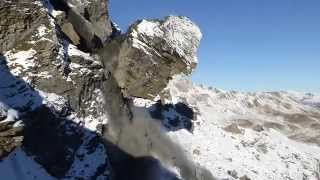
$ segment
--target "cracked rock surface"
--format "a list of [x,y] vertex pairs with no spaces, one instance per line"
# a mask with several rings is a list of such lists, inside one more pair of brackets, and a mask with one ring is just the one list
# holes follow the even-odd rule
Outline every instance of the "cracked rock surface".
[[131,25],[127,33],[117,38],[111,42],[99,52],[102,57],[105,66],[113,75],[125,95],[152,99],[160,93],[166,86],[169,81],[174,75],[183,73],[190,74],[196,66],[197,62],[196,52],[202,36],[198,27],[186,17],[173,16],[169,16],[161,20],[141,20]]

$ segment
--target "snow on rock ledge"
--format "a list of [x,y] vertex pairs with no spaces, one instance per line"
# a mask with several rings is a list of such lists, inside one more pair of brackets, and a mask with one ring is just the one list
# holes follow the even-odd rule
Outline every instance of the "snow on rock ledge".
[[100,52],[103,58],[103,62],[106,68],[111,71],[125,95],[153,99],[161,90],[165,88],[172,76],[180,73],[189,74],[193,71],[197,63],[197,51],[202,35],[199,28],[191,21],[187,17],[170,16],[162,20],[141,20],[131,25],[127,33],[115,39]]

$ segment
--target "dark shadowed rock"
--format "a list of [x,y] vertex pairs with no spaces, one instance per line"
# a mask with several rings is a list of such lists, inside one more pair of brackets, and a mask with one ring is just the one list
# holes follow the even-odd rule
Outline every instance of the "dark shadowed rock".
[[153,105],[149,108],[149,112],[152,118],[156,119],[161,121],[164,126],[169,130],[173,131],[181,129],[185,129],[189,131],[192,131],[193,127],[194,116],[194,112],[192,108],[191,108],[185,104],[180,102],[176,104],[163,104],[159,101]]
[[75,152],[82,142],[81,137],[82,135],[77,126],[73,125],[71,121],[67,121],[57,116],[47,107],[43,106],[30,113],[29,112],[25,118],[26,126],[25,135],[24,133],[25,139],[23,143],[23,148],[28,155],[35,157],[35,160],[40,164],[52,175],[56,177],[63,177],[70,167],[73,161],[74,156]]

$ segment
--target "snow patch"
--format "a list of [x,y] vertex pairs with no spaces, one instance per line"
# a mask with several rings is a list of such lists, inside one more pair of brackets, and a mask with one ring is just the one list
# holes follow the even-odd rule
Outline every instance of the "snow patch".
[[85,52],[81,51],[75,46],[71,44],[68,44],[68,48],[67,51],[69,56],[80,56],[84,58],[85,59],[89,60],[93,60],[92,56],[88,53],[83,53]]
[[17,76],[24,72],[25,72],[35,66],[35,64],[34,57],[37,52],[33,49],[29,49],[28,51],[20,51],[16,52],[12,51],[7,51],[9,52],[5,53],[5,57],[7,58],[9,67],[12,67],[11,70],[12,73]]

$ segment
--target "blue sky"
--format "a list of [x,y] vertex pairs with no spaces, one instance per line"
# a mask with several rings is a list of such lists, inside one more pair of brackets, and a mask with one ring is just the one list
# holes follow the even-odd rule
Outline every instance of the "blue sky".
[[320,0],[201,0],[197,1],[187,0],[110,0],[111,15],[113,20],[125,31],[129,25],[138,19],[163,17],[167,15],[183,15],[189,17],[202,29],[203,37],[199,51],[199,64],[192,78],[196,83],[228,90],[255,91],[290,90],[320,92]]

